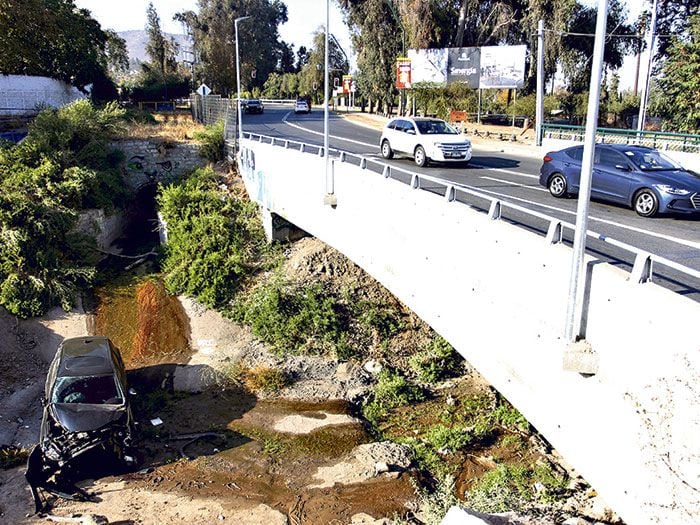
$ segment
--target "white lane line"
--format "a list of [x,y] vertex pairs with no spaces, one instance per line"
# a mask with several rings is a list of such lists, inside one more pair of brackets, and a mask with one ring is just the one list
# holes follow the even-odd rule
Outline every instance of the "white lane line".
[[549,193],[547,189],[542,188],[524,184],[514,182],[486,176],[481,176],[480,178],[501,183],[512,186],[522,187],[523,188],[530,189],[547,193]]
[[[604,219],[589,215],[589,219],[619,228],[628,230],[669,241],[696,249],[700,249],[700,242],[696,242],[667,235],[658,233],[632,226],[625,225],[617,222]],[[524,199],[501,193],[488,190],[474,186],[455,184],[457,186],[462,186],[468,189],[479,192],[492,194],[492,195],[506,198],[537,206],[575,216],[576,212],[540,203],[526,199]]]
[[[320,136],[324,136],[323,133],[311,130],[299,125],[288,122],[287,118],[293,111],[289,111],[283,118],[282,121],[286,124],[292,127],[303,131],[309,133]],[[331,138],[359,145],[373,148],[376,147],[379,145],[366,143],[359,141],[338,136],[333,135],[329,135],[329,138]]]
[[539,176],[504,169],[491,167],[490,166],[475,164],[470,164],[473,166],[479,168],[486,169],[498,172],[529,178],[535,179],[539,180]]

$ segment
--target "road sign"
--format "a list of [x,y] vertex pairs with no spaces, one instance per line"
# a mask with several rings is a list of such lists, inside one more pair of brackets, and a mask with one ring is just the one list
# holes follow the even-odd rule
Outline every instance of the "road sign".
[[212,90],[205,84],[203,84],[199,86],[199,88],[195,91],[202,96],[206,96],[210,94]]

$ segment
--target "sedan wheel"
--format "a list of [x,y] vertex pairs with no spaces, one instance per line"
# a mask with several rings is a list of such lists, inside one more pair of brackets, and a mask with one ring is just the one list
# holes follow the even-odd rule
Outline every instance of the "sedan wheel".
[[381,148],[381,153],[383,158],[387,159],[391,159],[394,155],[393,150],[392,150],[388,140],[384,140],[382,143]]
[[414,155],[414,160],[416,165],[420,167],[425,167],[428,163],[428,159],[422,146],[418,146],[415,150]]
[[659,202],[656,196],[650,189],[642,189],[635,195],[634,202],[634,208],[637,214],[643,217],[654,217],[658,211]]
[[567,184],[566,180],[562,174],[556,173],[550,179],[548,184],[548,188],[550,192],[554,197],[561,198],[567,196]]

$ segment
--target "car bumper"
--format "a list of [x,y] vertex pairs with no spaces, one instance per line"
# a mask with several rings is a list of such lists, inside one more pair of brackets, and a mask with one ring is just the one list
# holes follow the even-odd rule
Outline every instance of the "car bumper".
[[447,154],[443,153],[443,151],[438,148],[433,148],[429,156],[431,160],[438,162],[443,162],[447,163],[452,162],[466,162],[472,159],[472,150],[470,146],[463,154],[459,153]]
[[700,208],[696,208],[689,197],[682,197],[667,195],[663,195],[660,204],[660,211],[677,214],[695,214],[700,215]]

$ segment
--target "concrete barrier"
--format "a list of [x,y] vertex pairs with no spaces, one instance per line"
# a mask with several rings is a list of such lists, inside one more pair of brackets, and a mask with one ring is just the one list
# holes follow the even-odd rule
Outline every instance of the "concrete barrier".
[[696,438],[700,433],[700,340],[698,336],[699,304],[652,283],[633,284],[624,271],[588,257],[586,337],[599,361],[598,374],[588,377],[564,370],[562,362],[567,345],[563,337],[571,256],[568,246],[548,244],[543,237],[493,219],[468,207],[349,164],[333,161],[336,206],[325,205],[324,157],[244,139],[239,164],[249,195],[267,209],[339,250],[371,274],[443,336],[503,394],[508,398],[629,524],[694,524],[700,522],[700,451]]
[[77,100],[87,98],[86,94],[74,87],[61,81],[46,77],[18,75],[0,75],[0,115],[24,115],[36,113],[37,108],[44,106],[57,108]]

